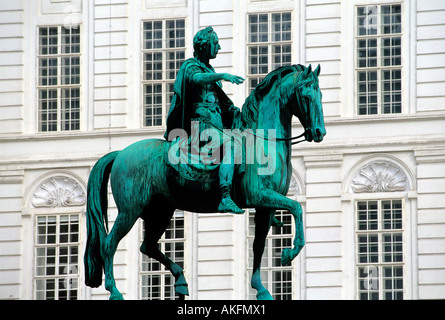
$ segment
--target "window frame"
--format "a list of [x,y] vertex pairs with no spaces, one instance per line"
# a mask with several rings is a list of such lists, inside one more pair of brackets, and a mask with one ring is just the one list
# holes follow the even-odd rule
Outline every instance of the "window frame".
[[[38,299],[37,286],[37,281],[40,279],[55,279],[54,300],[59,300],[61,291],[58,287],[58,281],[65,278],[65,280],[72,285],[72,280],[76,279],[77,290],[76,300],[79,300],[83,298],[82,286],[83,280],[81,269],[82,269],[82,256],[83,258],[82,240],[83,226],[82,228],[83,216],[82,211],[70,210],[60,210],[56,211],[49,208],[39,209],[33,216],[33,234],[32,287],[32,296],[34,300]],[[55,261],[54,265],[55,271],[54,275],[37,275],[37,268],[39,267],[37,260],[39,257],[37,253],[39,248],[46,248],[49,247],[55,247]],[[38,238],[39,234],[38,230],[39,226],[38,219],[43,217],[49,218],[53,216],[56,220],[56,234],[55,232],[56,242],[53,244],[39,244]],[[77,241],[75,242],[60,243],[60,220],[62,216],[77,216]],[[61,273],[56,269],[60,268],[60,259],[59,248],[65,245],[69,247],[73,246],[77,246],[77,267],[65,269],[62,271],[68,273]],[[43,292],[46,298],[46,291]],[[70,297],[68,293],[66,297]]]
[[[83,122],[83,92],[82,88],[83,74],[83,61],[82,57],[83,53],[83,34],[81,25],[69,26],[57,24],[59,25],[37,25],[36,42],[36,94],[35,111],[36,115],[35,128],[35,132],[39,134],[46,134],[66,132],[78,132],[82,130]],[[56,107],[56,120],[54,120],[56,128],[55,130],[49,130],[50,120],[46,119],[46,130],[42,130],[43,122],[41,119],[42,112],[41,107],[41,99],[40,94],[45,91],[56,91],[56,97]],[[48,53],[44,54],[41,52],[42,46],[40,33],[43,28],[49,30],[53,28],[57,28],[57,54],[52,54]],[[57,72],[55,85],[41,84],[41,61],[46,60],[55,59],[57,62],[56,68]],[[76,75],[78,78],[78,83],[74,83],[64,84],[63,77],[68,75],[63,75],[63,67],[62,60],[67,58],[71,59],[78,58],[79,63],[75,65],[70,64],[69,68],[77,67],[79,71]],[[78,47],[78,51],[74,53],[73,52],[65,53],[63,51],[64,44],[63,39],[63,28],[70,30],[79,30],[76,34],[79,38]],[[69,113],[77,112],[77,118],[71,118],[71,114],[66,120],[63,116],[64,110],[63,104],[65,99],[63,95],[64,90],[77,90],[78,94],[74,97],[69,94],[67,101],[78,101],[78,107],[73,110],[70,105]],[[69,129],[63,129],[63,123],[67,122]],[[71,83],[72,74],[71,69],[69,75]],[[77,127],[72,130],[71,126]],[[70,42],[69,46],[73,45]]]
[[[370,197],[359,197],[354,200],[354,241],[355,279],[356,285],[355,298],[359,301],[361,292],[367,292],[361,289],[366,279],[370,280],[372,286],[376,278],[378,288],[373,291],[378,293],[379,300],[384,300],[385,291],[383,281],[383,269],[389,267],[395,267],[400,266],[403,268],[402,275],[402,299],[407,299],[407,288],[410,287],[407,270],[409,261],[407,254],[408,240],[407,227],[408,211],[405,197],[396,194],[389,195]],[[382,203],[387,201],[400,201],[401,205],[401,228],[391,229],[385,229],[382,227],[383,219],[383,214]],[[359,215],[358,204],[361,202],[377,202],[377,229],[365,230],[360,230],[358,215]],[[385,253],[384,248],[385,243],[382,239],[383,235],[389,235],[401,234],[402,238],[401,242],[402,250],[402,261],[395,261],[386,262],[382,261]],[[377,252],[378,262],[367,262],[361,263],[360,258],[359,237],[362,235],[372,235],[377,236]],[[360,277],[360,268],[368,269],[365,279]],[[375,278],[375,269],[377,269],[378,274]],[[394,296],[396,290],[390,290]],[[368,293],[374,288],[370,287]],[[394,277],[390,279],[394,280]]]
[[[167,73],[171,70],[166,67],[168,62],[167,57],[168,53],[177,52],[183,52],[184,58],[181,63],[181,59],[175,60],[175,62],[180,61],[179,66],[186,60],[188,31],[187,30],[188,26],[186,17],[178,16],[179,17],[147,19],[141,20],[141,32],[140,36],[141,46],[141,94],[140,99],[142,107],[141,114],[141,127],[149,129],[161,129],[166,127],[166,122],[171,100],[167,95],[174,94],[167,89],[169,85],[173,86],[176,79],[177,72],[180,68],[175,69],[175,74],[173,78],[168,78]],[[184,30],[184,47],[176,47],[167,47],[167,21],[175,21],[175,26],[178,20],[182,20],[184,23],[183,32]],[[157,103],[152,103],[151,125],[147,125],[147,119],[148,117],[146,111],[149,104],[146,103],[146,87],[151,84],[153,88],[157,85],[161,85],[161,102],[160,104],[161,112],[160,116],[152,111],[160,107],[155,104]],[[144,25],[151,22],[152,23],[161,22],[161,47],[147,49],[145,46],[146,41],[145,36],[146,30]],[[160,70],[161,75],[161,79],[146,79],[146,69],[145,69],[147,61],[145,58],[146,54],[161,54],[161,64],[162,66]],[[161,122],[159,125],[155,125],[154,122],[156,118],[157,115]]]
[[[354,81],[354,108],[353,115],[356,117],[370,117],[393,116],[402,115],[407,113],[409,108],[408,101],[405,90],[409,85],[409,80],[406,76],[407,68],[405,61],[408,61],[409,56],[406,52],[407,44],[408,40],[406,34],[406,30],[407,19],[404,2],[398,1],[386,3],[382,2],[368,2],[360,1],[353,5],[353,11],[354,29],[353,33]],[[376,83],[377,89],[375,93],[377,97],[377,113],[369,113],[369,102],[366,102],[367,114],[359,114],[360,105],[359,88],[360,85],[359,72],[376,72],[377,76]],[[383,90],[384,80],[382,75],[384,71],[400,70],[400,79],[396,79],[400,82],[400,99],[400,112],[394,112],[384,113],[384,103],[383,93],[388,91],[392,97],[393,90],[387,91]],[[400,5],[400,11],[401,21],[400,26],[401,30],[400,33],[392,33],[384,34],[382,31],[383,25],[381,22],[382,13],[380,9],[384,6],[392,6],[394,5]],[[377,33],[373,35],[359,35],[358,12],[358,8],[363,7],[374,7],[378,7],[376,19]],[[387,38],[393,39],[395,37],[400,37],[401,65],[396,65],[382,66],[383,55],[382,53],[382,39]],[[358,50],[359,52],[358,41],[361,39],[366,40],[375,39],[377,43],[376,50],[377,67],[359,67],[358,63],[359,61]],[[388,106],[393,109],[394,105],[391,96],[391,101]],[[369,82],[365,81],[367,88]],[[369,98],[369,91],[366,92]]]
[[[247,82],[246,85],[247,95],[249,95],[254,88],[262,81],[267,74],[274,70],[274,64],[273,60],[274,54],[272,49],[276,46],[288,45],[290,50],[291,51],[284,53],[290,56],[290,61],[287,63],[280,63],[279,66],[284,65],[291,65],[295,54],[293,51],[293,41],[295,37],[294,32],[294,11],[289,9],[286,9],[278,11],[254,11],[246,13],[246,78]],[[272,37],[274,33],[272,28],[273,22],[272,16],[276,14],[289,14],[290,18],[287,22],[291,23],[289,32],[290,36],[289,40],[272,41]],[[251,26],[250,21],[250,17],[255,15],[259,17],[261,15],[267,15],[267,41],[260,41],[252,42],[250,38],[251,34],[250,29]],[[267,73],[251,73],[251,65],[250,61],[251,55],[249,50],[254,47],[267,47]],[[258,79],[256,85],[252,87],[250,80]],[[280,52],[280,57],[283,58],[283,52]],[[283,34],[282,29],[279,34]],[[259,62],[257,65],[262,66]],[[258,58],[260,55],[258,52]]]

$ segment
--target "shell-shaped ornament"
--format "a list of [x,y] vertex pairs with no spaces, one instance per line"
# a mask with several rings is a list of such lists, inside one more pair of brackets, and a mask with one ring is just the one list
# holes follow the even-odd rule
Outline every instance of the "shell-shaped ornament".
[[352,181],[351,189],[356,193],[360,193],[367,192],[371,193],[376,192],[386,192],[403,191],[408,188],[408,180],[404,172],[396,165],[390,162],[384,161],[374,161],[362,167]]
[[86,200],[85,190],[74,180],[68,177],[62,176],[55,176],[47,179],[38,186],[33,195],[32,203],[34,207],[63,207],[80,206],[85,204]]

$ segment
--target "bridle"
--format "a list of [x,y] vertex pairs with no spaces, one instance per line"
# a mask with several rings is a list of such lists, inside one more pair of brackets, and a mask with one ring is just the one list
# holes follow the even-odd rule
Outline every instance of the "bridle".
[[[299,103],[305,109],[303,113],[302,114],[304,118],[304,123],[305,131],[301,134],[297,136],[286,138],[277,138],[274,140],[279,141],[283,141],[285,142],[295,140],[300,138],[304,136],[309,130],[308,125],[310,122],[310,116],[308,110],[306,109],[306,105],[302,99],[300,93],[300,87],[303,85],[311,84],[314,80],[310,81],[312,82],[299,84],[296,88],[295,92],[296,92],[297,103]],[[297,141],[291,142],[292,146],[293,145],[306,141],[307,141],[306,136],[304,139]]]

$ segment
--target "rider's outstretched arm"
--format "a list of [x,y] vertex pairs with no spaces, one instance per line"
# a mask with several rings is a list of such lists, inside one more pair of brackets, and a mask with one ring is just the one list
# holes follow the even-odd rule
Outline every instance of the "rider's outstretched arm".
[[192,81],[197,84],[202,85],[206,85],[213,84],[221,80],[228,81],[235,84],[240,84],[244,82],[244,79],[241,77],[233,75],[226,73],[195,73],[192,77]]

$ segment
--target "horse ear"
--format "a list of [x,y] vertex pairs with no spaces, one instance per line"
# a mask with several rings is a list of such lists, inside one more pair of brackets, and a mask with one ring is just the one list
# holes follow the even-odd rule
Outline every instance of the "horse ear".
[[321,70],[320,63],[315,70],[314,72],[318,79]]
[[310,74],[312,72],[312,68],[310,63],[308,67],[306,70],[307,74]]

